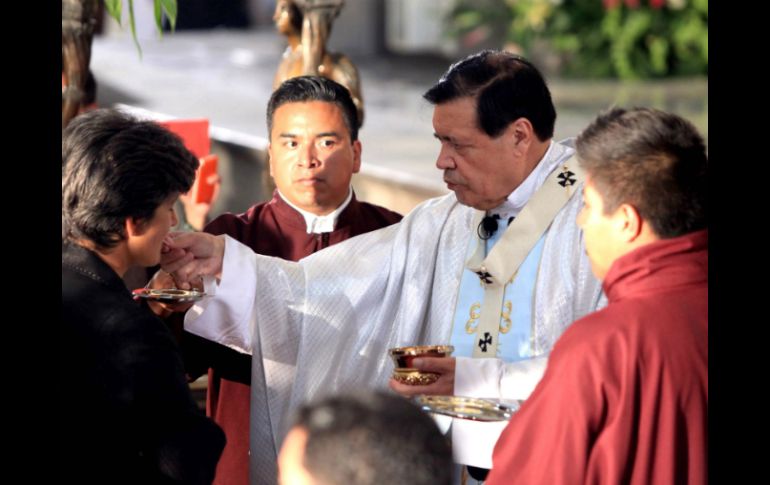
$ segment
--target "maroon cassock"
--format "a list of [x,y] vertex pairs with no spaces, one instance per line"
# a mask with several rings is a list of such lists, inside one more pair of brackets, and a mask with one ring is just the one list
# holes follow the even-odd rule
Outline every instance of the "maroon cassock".
[[695,484],[707,484],[708,407],[708,231],[704,230],[676,238],[659,241],[642,247],[615,260],[602,284],[609,303],[607,307],[576,322],[568,328],[554,346],[544,377],[505,429],[494,450],[493,465],[487,484]]
[[[287,204],[276,191],[270,201],[255,205],[242,214],[223,214],[208,224],[204,231],[214,234],[226,234],[249,246],[257,253],[296,261],[317,251],[355,236],[388,226],[401,220],[402,216],[379,206],[357,201],[354,194],[348,206],[339,214],[334,231],[320,234],[308,234],[304,217]],[[247,485],[249,473],[249,444],[251,357],[216,343],[185,332],[183,336],[183,349],[187,375],[194,379],[208,371],[207,414],[225,431],[227,442],[218,465],[215,484],[230,485]]]

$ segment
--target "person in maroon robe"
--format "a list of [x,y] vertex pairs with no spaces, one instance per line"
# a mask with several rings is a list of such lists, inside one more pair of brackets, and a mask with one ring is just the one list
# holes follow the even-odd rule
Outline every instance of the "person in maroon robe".
[[[357,200],[350,184],[351,178],[360,168],[361,144],[358,138],[357,112],[348,90],[338,83],[322,77],[305,76],[288,79],[272,94],[266,111],[269,135],[270,172],[277,187],[271,200],[254,205],[242,214],[226,213],[211,221],[203,230],[215,235],[226,234],[251,247],[255,252],[294,261],[352,237],[397,223],[403,216],[384,208]],[[193,381],[208,371],[207,413],[225,432],[227,442],[217,468],[215,484],[244,485],[249,484],[249,453],[251,357],[209,340],[184,332],[182,336],[182,346],[188,378]],[[256,427],[269,428],[270,423],[257,423]]]
[[512,419],[496,444],[488,485],[524,483],[571,484],[707,484],[708,414],[708,243],[706,196],[708,160],[703,140],[690,123],[673,114],[645,108],[615,109],[600,115],[577,139],[577,156],[589,174],[584,190],[585,206],[578,218],[593,271],[602,281],[609,306],[573,323],[555,344],[543,379]]

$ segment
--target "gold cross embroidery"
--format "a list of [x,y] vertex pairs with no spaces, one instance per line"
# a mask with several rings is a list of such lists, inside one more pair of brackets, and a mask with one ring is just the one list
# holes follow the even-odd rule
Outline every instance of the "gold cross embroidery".
[[500,325],[500,332],[504,334],[508,333],[512,326],[512,321],[510,317],[512,310],[512,301],[507,301],[504,305],[504,309],[501,313],[501,317],[502,319]]
[[[475,303],[471,305],[469,312],[469,318],[466,323],[465,328],[467,334],[471,334],[475,333],[478,325],[478,320],[480,316],[481,303]],[[512,326],[511,314],[512,310],[512,301],[506,301],[501,315],[500,332],[504,334],[509,332]]]
[[478,320],[480,316],[481,303],[475,303],[471,305],[469,315],[470,317],[468,321],[466,322],[465,329],[468,334],[474,334],[478,325]]

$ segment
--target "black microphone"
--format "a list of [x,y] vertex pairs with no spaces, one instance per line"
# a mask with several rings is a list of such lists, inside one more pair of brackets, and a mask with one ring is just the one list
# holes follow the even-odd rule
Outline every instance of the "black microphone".
[[492,237],[498,228],[498,220],[500,216],[496,214],[494,215],[486,215],[482,220],[477,229],[477,232],[480,239],[486,240]]

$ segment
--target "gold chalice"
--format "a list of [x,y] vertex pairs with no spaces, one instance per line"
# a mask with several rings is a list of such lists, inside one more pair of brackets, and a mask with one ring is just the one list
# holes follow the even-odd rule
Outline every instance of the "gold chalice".
[[410,346],[393,348],[388,351],[394,363],[394,370],[392,376],[396,381],[409,385],[428,385],[433,383],[439,378],[439,374],[431,372],[421,372],[412,366],[412,362],[415,358],[422,357],[447,357],[454,351],[454,347],[450,345],[421,345],[419,346]]

